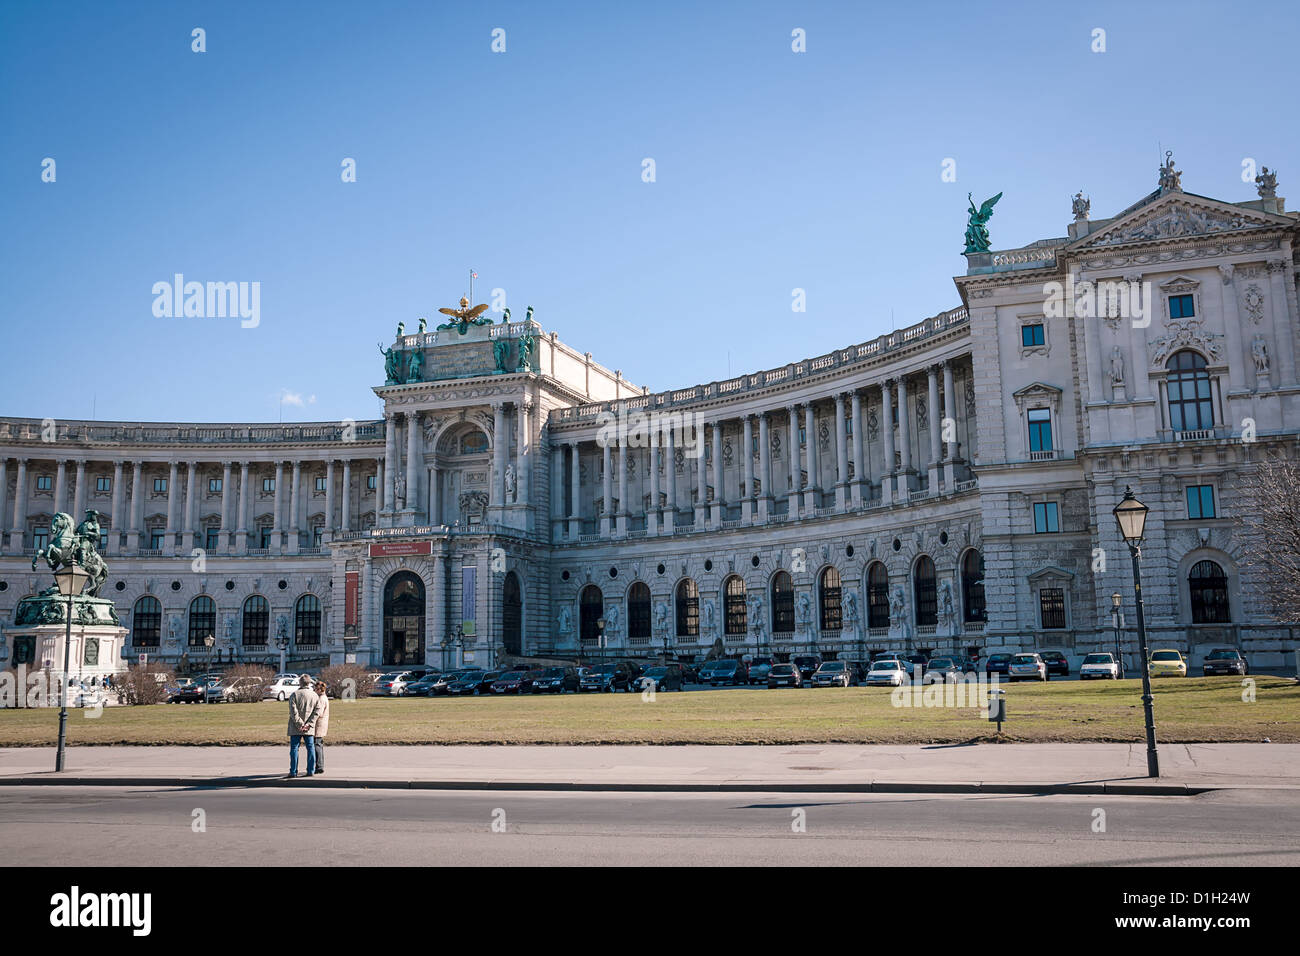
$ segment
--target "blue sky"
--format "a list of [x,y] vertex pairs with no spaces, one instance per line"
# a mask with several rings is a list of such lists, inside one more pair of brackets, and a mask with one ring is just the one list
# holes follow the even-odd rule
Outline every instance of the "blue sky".
[[[1245,157],[1278,169],[1281,196],[1300,173],[1294,68],[1300,21],[1295,3],[708,3],[7,3],[0,7],[0,318],[7,360],[0,381],[0,415],[231,422],[374,417],[383,364],[375,345],[467,292],[467,269],[477,269],[476,300],[501,287],[516,318],[531,304],[544,329],[653,390],[721,379],[871,338],[959,304],[951,276],[960,273],[967,190],[979,201],[1004,190],[990,227],[994,249],[1064,234],[1074,191],[1090,194],[1095,219],[1113,214],[1155,187],[1160,146],[1173,149],[1187,190],[1239,202],[1256,196],[1240,174]],[[247,330],[235,319],[155,318],[152,286],[180,272],[189,280],[261,283],[261,325]],[[806,289],[807,312],[791,312],[792,288]],[[792,29],[806,30],[807,53],[791,52]],[[356,159],[357,182],[341,182],[342,159]],[[192,28],[206,30],[206,53],[191,52]],[[1106,29],[1106,53],[1090,51],[1095,27]],[[505,29],[506,53],[491,52],[492,29]],[[944,159],[956,159],[957,182],[940,181]],[[40,181],[44,158],[56,160],[56,182]],[[656,182],[641,181],[644,158],[655,160]]]

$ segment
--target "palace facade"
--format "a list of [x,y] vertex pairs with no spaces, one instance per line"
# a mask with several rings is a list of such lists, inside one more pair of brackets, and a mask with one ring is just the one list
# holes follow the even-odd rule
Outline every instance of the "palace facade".
[[[969,650],[1060,648],[1073,657],[1116,646],[1111,595],[1118,592],[1130,626],[1118,638],[1134,664],[1132,565],[1111,512],[1128,485],[1151,508],[1142,557],[1150,644],[1198,656],[1213,646],[1240,646],[1254,667],[1278,666],[1297,646],[1293,621],[1270,620],[1262,595],[1268,585],[1245,565],[1239,503],[1256,461],[1269,452],[1295,456],[1300,425],[1297,253],[1300,223],[1266,181],[1254,201],[1230,203],[1184,192],[1170,160],[1155,191],[1109,219],[1092,220],[1080,195],[1066,235],[1007,250],[969,253],[955,308],[875,339],[756,373],[659,393],[635,386],[531,320],[493,323],[467,313],[435,331],[400,332],[386,359],[382,421],[279,425],[0,420],[0,612],[10,624],[17,601],[48,586],[48,574],[29,567],[57,511],[99,510],[110,577],[105,587],[130,633],[127,651],[196,666],[223,660],[279,661],[279,644],[299,666],[351,660],[366,665],[493,663],[508,655],[563,657],[738,654],[864,658],[877,649]],[[7,666],[41,659],[41,649],[0,646]]]

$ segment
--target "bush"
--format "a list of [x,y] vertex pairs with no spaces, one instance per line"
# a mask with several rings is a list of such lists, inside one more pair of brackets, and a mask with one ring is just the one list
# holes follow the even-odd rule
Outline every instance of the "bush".
[[371,682],[369,669],[355,664],[343,664],[328,667],[321,671],[317,679],[325,681],[327,688],[327,695],[332,699],[340,699],[361,698],[370,696]]
[[223,683],[232,688],[224,699],[228,702],[249,703],[261,701],[266,687],[273,680],[275,671],[267,665],[242,664],[230,667],[223,673]]
[[163,664],[150,662],[144,665],[129,665],[126,673],[113,674],[113,688],[117,691],[119,702],[125,705],[166,703],[167,697],[167,689],[175,679],[173,672]]

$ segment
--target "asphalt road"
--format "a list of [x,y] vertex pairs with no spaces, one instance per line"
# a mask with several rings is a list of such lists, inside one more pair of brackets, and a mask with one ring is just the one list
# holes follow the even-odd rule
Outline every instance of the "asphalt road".
[[[1300,866],[1300,790],[1222,791],[1190,797],[790,794],[662,794],[170,788],[0,787],[0,840],[8,865],[276,865],[308,855],[322,865],[394,864],[513,865],[988,865]],[[1105,812],[1105,832],[1094,832],[1098,809]]]

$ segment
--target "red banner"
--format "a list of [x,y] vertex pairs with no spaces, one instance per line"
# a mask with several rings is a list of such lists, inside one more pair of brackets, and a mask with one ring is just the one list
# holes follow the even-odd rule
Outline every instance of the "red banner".
[[356,635],[358,631],[359,585],[359,572],[345,572],[345,635]]
[[412,555],[431,555],[432,541],[414,541],[412,542],[390,542],[370,543],[369,548],[369,557],[378,557]]

